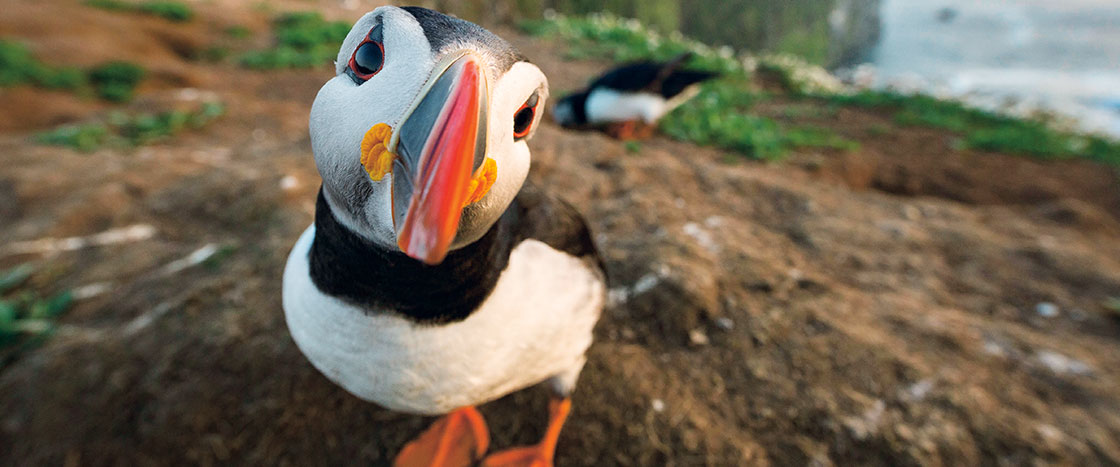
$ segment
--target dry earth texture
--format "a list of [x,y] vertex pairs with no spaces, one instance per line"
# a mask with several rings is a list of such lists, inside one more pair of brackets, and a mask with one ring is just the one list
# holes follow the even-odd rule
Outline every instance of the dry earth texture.
[[[1103,301],[1120,294],[1120,187],[1113,169],[1086,162],[1044,162],[1008,155],[958,151],[941,130],[898,127],[875,110],[842,110],[816,121],[862,144],[858,151],[797,151],[781,163],[730,162],[723,152],[657,138],[635,151],[597,134],[564,131],[546,121],[533,142],[533,180],[567,198],[587,216],[606,259],[614,302],[603,315],[559,450],[559,465],[732,465],[1120,463],[1120,322]],[[318,184],[306,129],[309,104],[330,70],[249,71],[229,61],[206,63],[193,58],[220,41],[229,26],[248,26],[251,46],[268,45],[270,13],[245,1],[195,2],[196,19],[185,23],[85,6],[79,1],[1,0],[0,36],[20,38],[46,63],[86,66],[116,58],[143,64],[150,72],[127,111],[175,108],[212,95],[226,103],[228,112],[215,123],[147,147],[80,152],[35,144],[31,135],[55,124],[104,116],[109,103],[25,86],[0,90],[0,269],[31,261],[38,269],[30,284],[43,290],[80,289],[79,299],[45,343],[23,351],[5,350],[0,375],[0,465],[149,465],[183,464],[320,465],[382,464],[432,420],[394,413],[354,398],[315,372],[288,336],[281,309],[280,280],[288,249],[311,220]],[[491,424],[495,447],[535,441],[544,429],[546,392],[533,388],[481,407]],[[561,46],[499,30],[547,73],[555,93],[579,86],[610,63],[561,61]],[[132,226],[131,234],[73,250],[28,252],[28,240],[83,237]],[[274,9],[316,9],[349,22],[371,6],[361,2],[275,2]],[[791,107],[817,104],[777,100],[759,111],[779,115]],[[199,250],[220,253],[195,266],[188,257]]]

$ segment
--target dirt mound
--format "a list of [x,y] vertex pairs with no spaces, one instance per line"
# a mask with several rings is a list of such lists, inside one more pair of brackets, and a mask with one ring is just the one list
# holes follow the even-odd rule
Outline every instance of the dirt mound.
[[[558,452],[560,465],[647,465],[1120,463],[1120,323],[1101,302],[1120,293],[1120,235],[1116,228],[1116,186],[1104,184],[1106,170],[1088,163],[1041,163],[1010,156],[957,153],[938,131],[902,129],[883,142],[859,128],[886,119],[871,112],[841,117],[834,127],[863,144],[854,154],[798,152],[788,164],[728,164],[722,152],[661,139],[644,143],[636,154],[602,135],[566,132],[546,122],[533,142],[533,180],[564,195],[587,216],[606,259],[613,303],[603,316]],[[329,70],[251,73],[227,64],[190,64],[207,88],[224,97],[230,112],[217,124],[151,147],[84,154],[27,144],[26,132],[0,135],[6,170],[0,177],[0,240],[11,241],[82,236],[139,224],[155,228],[152,237],[49,255],[13,255],[0,248],[0,269],[29,260],[46,267],[33,280],[50,291],[77,287],[86,292],[41,347],[5,359],[0,374],[0,463],[8,465],[75,464],[382,464],[431,420],[386,411],[346,394],[313,370],[289,338],[280,307],[280,280],[287,251],[311,217],[318,182],[306,134],[308,106]],[[497,447],[536,441],[544,427],[546,393],[529,389],[483,407]],[[501,30],[545,70],[556,92],[576,87],[605,64],[561,61],[554,46]],[[200,264],[183,262],[199,251],[221,251]],[[57,1],[60,13],[86,8]],[[126,25],[150,20],[124,15]],[[206,14],[222,17],[223,2]]]

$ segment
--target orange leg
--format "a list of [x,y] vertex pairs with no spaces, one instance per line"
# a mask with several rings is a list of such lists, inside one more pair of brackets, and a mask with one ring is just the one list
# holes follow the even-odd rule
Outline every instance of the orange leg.
[[640,140],[644,140],[648,139],[652,137],[654,133],[656,128],[656,124],[648,124],[643,121],[638,121],[636,124],[637,128],[634,133],[635,139]]
[[394,461],[394,467],[464,467],[472,465],[480,459],[488,448],[489,436],[486,424],[480,413],[473,407],[465,407],[454,411],[436,421],[424,433],[404,446]]
[[637,121],[631,120],[622,122],[609,124],[606,129],[607,134],[617,139],[624,141],[629,141],[635,139],[635,134],[637,125]]
[[551,400],[549,405],[550,421],[545,434],[541,441],[536,445],[514,448],[499,452],[486,457],[482,462],[482,467],[551,467],[558,439],[563,425],[570,411],[571,405],[569,398]]

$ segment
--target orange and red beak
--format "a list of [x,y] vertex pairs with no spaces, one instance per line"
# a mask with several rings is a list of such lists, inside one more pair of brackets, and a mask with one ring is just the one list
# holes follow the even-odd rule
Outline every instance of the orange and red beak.
[[487,85],[485,73],[479,60],[470,53],[449,60],[444,71],[434,78],[413,109],[400,126],[396,141],[396,157],[392,171],[393,219],[399,248],[410,257],[433,265],[442,262],[448,252],[457,232],[472,173],[481,165],[485,157],[486,139]]

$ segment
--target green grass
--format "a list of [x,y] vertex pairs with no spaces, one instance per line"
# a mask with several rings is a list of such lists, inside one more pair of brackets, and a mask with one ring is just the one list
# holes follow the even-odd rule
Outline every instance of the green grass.
[[206,102],[198,109],[190,111],[179,110],[152,114],[128,114],[121,112],[114,112],[109,115],[106,122],[96,122],[62,126],[36,136],[36,141],[43,144],[69,147],[82,152],[90,152],[106,146],[123,147],[134,147],[169,138],[185,130],[201,128],[224,113],[224,105],[214,102]]
[[35,58],[24,44],[15,41],[0,39],[0,87],[7,87],[26,84],[52,89],[63,89],[76,90],[86,85],[86,74],[79,69],[71,67],[53,67],[42,63]]
[[984,151],[1026,155],[1046,159],[1086,158],[1107,164],[1120,166],[1120,144],[1098,136],[1080,134],[1056,130],[1043,121],[1011,117],[969,107],[960,102],[940,99],[924,95],[909,95],[880,91],[866,91],[850,95],[834,94],[812,96],[829,104],[865,108],[879,108],[892,110],[894,122],[904,126],[921,126],[945,129],[961,136],[963,147]]
[[138,65],[127,62],[117,61],[104,64],[91,69],[88,74],[89,81],[94,87],[98,96],[106,100],[117,102],[126,102],[131,100],[135,89],[146,74],[145,70]]
[[178,1],[156,0],[151,0],[139,2],[134,2],[119,0],[86,0],[85,4],[92,7],[114,11],[136,12],[160,17],[175,22],[186,22],[194,18],[194,12],[190,6]]
[[525,22],[522,27],[528,34],[562,40],[568,47],[566,56],[571,59],[604,59],[621,62],[643,60],[666,60],[686,51],[694,53],[689,68],[720,72],[720,78],[704,84],[696,97],[663,118],[659,124],[661,131],[675,139],[731,150],[748,158],[769,160],[781,158],[793,147],[819,147],[848,150],[858,146],[826,129],[813,127],[787,128],[772,119],[750,115],[751,107],[766,97],[752,90],[749,74],[740,60],[728,49],[718,50],[676,34],[665,36],[647,28],[637,22],[608,15],[592,15],[587,17],[572,17],[558,16],[545,20]]
[[0,349],[26,343],[32,343],[45,337],[54,330],[56,318],[69,309],[72,303],[72,298],[68,290],[47,296],[28,286],[29,279],[35,271],[34,266],[24,264],[0,272]]
[[550,19],[527,21],[521,23],[521,28],[530,35],[555,38],[564,41],[568,47],[566,59],[603,59],[622,62],[642,60],[667,60],[687,51],[693,52],[694,56],[690,63],[690,68],[714,71],[733,77],[746,78],[745,70],[729,48],[716,49],[696,41],[688,39],[676,34],[666,36],[646,27],[635,20],[621,18],[608,14],[596,14],[584,17],[570,17],[558,15]]
[[11,40],[0,40],[0,87],[23,85],[30,85],[50,89],[68,90],[80,94],[93,94],[103,99],[114,102],[125,102],[131,100],[135,89],[147,74],[141,66],[129,62],[117,61],[102,64],[85,71],[71,67],[54,67],[44,64],[36,59],[25,45]]
[[244,26],[240,25],[235,25],[226,28],[225,33],[228,37],[236,39],[244,39],[248,38],[252,35],[252,31],[248,28]]
[[240,57],[239,61],[242,66],[253,69],[310,68],[329,64],[337,57],[338,49],[351,27],[348,23],[337,21],[327,21],[317,12],[284,13],[274,20],[273,29],[276,42],[272,48],[247,52]]

